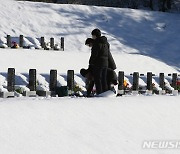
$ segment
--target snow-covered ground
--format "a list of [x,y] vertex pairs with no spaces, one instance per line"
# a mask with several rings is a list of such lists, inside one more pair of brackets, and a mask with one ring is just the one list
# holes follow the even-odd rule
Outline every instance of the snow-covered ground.
[[[111,50],[117,65],[117,72],[121,70],[125,71],[126,77],[131,80],[130,73],[137,71],[146,74],[146,72],[151,71],[157,75],[163,71],[169,82],[168,73],[179,73],[180,67],[180,36],[178,35],[180,31],[180,18],[179,14],[174,14],[136,10],[100,7],[96,7],[72,5],[62,5],[42,3],[19,2],[11,0],[4,1],[0,0],[0,45],[4,45],[6,42],[5,36],[9,33],[15,41],[19,35],[24,34],[26,45],[38,46],[38,38],[45,36],[47,40],[53,36],[58,43],[61,36],[65,37],[65,51],[54,51],[18,49],[0,49],[0,88],[4,88],[7,83],[6,78],[8,68],[13,67],[16,69],[16,86],[24,86],[28,84],[27,74],[30,68],[36,68],[38,74],[37,79],[39,83],[45,87],[48,87],[48,76],[50,69],[57,69],[58,73],[58,86],[62,85],[66,85],[66,76],[67,70],[71,69],[75,70],[75,82],[83,86],[84,82],[79,75],[79,70],[84,67],[87,68],[90,54],[90,49],[83,44],[87,37],[91,37],[90,33],[95,28],[100,28],[108,39],[111,45]],[[40,97],[34,98],[18,97],[10,99],[4,99],[0,98],[0,153],[5,154],[41,154],[57,154],[61,153],[66,154],[74,153],[81,154],[147,154],[176,154],[180,151],[176,149],[155,149],[142,149],[143,141],[154,140],[180,140],[180,135],[179,131],[180,127],[179,120],[180,96],[165,95],[161,96],[154,95],[148,96],[141,95],[137,96],[126,95],[126,96],[115,98],[72,98],[68,97],[62,98]],[[140,84],[144,85],[143,77],[141,77]],[[158,79],[155,77],[153,81]]]
[[142,149],[143,141],[156,140],[179,140],[180,136],[179,128],[180,129],[179,119],[180,115],[179,108],[180,106],[179,101],[180,97],[168,96],[159,96],[145,97],[139,96],[137,97],[102,98],[92,98],[88,99],[82,98],[70,98],[22,98],[7,100],[0,99],[0,120],[1,124],[0,129],[0,149],[2,154],[60,154],[58,153],[67,154],[120,154],[118,153],[127,154],[178,154],[180,150],[174,149]]

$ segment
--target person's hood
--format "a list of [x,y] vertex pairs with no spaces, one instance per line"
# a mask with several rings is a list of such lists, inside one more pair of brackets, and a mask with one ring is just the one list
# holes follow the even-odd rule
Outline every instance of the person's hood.
[[100,37],[99,37],[94,41],[98,41],[96,42],[101,43],[106,44],[107,42],[107,38],[104,36]]

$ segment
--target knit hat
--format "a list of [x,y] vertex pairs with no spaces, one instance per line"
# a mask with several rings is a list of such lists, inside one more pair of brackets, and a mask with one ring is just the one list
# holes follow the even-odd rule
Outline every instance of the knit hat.
[[99,29],[95,29],[90,33],[93,35],[97,37],[101,37],[101,31]]

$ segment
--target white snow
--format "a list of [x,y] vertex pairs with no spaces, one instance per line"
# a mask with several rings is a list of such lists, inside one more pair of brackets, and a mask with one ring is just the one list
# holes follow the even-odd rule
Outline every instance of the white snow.
[[[90,54],[90,49],[83,44],[87,37],[91,37],[91,31],[95,28],[100,28],[108,40],[111,46],[111,51],[117,65],[116,72],[121,71],[125,71],[125,78],[131,88],[132,84],[132,77],[131,73],[137,72],[145,74],[145,76],[140,78],[140,86],[145,88],[146,84],[146,72],[151,71],[156,75],[153,79],[156,89],[161,90],[158,83],[158,76],[161,72],[165,73],[165,80],[166,86],[169,90],[173,90],[170,85],[171,77],[166,76],[170,73],[180,73],[180,56],[179,51],[180,33],[180,18],[179,14],[175,14],[145,11],[141,10],[124,9],[100,7],[75,5],[61,5],[45,3],[18,2],[12,0],[0,1],[0,47],[7,47],[5,38],[8,34],[12,36],[12,41],[18,42],[19,35],[24,34],[25,45],[29,45],[32,49],[40,47],[39,37],[44,36],[48,44],[50,37],[54,37],[57,45],[60,41],[60,37],[65,37],[65,51],[40,50],[22,49],[0,49],[0,91],[7,91],[7,69],[11,67],[16,69],[16,89],[23,91],[30,91],[27,87],[28,81],[28,73],[29,69],[37,69],[37,90],[49,90],[49,74],[51,69],[57,69],[58,73],[58,86],[62,86],[66,85],[66,78],[67,70],[75,70],[75,83],[83,89],[85,84],[83,79],[79,74],[80,68],[88,68],[88,61]],[[73,154],[170,154],[175,154],[180,152],[176,149],[142,149],[143,141],[150,140],[176,140],[180,141],[180,127],[179,120],[180,96],[165,95],[161,96],[155,95],[140,95],[134,96],[130,95],[114,98],[86,98],[66,97],[62,98],[54,97],[44,97],[28,98],[24,97],[20,94],[16,93],[16,97],[6,99],[0,98],[0,153],[5,154]]]
[[58,153],[69,154],[73,153],[82,154],[86,153],[101,154],[99,153],[108,154],[110,153],[117,154],[121,153],[126,154],[150,154],[161,154],[177,154],[179,150],[169,149],[164,150],[162,149],[142,149],[143,141],[148,140],[179,140],[180,132],[179,115],[180,117],[179,106],[179,96],[146,96],[148,97],[140,96],[133,97],[105,98],[92,98],[88,99],[80,98],[22,98],[7,100],[0,99],[0,119],[1,123],[0,132],[0,145],[1,153],[10,154],[29,153],[37,154],[41,153],[46,154],[60,154]]
[[[5,38],[8,33],[18,42],[17,38],[21,33],[26,37],[25,42],[35,44],[35,46],[39,46],[37,39],[43,36],[49,41],[50,37],[55,37],[55,42],[59,43],[61,36],[65,37],[65,52],[89,52],[89,49],[84,45],[84,42],[87,37],[91,37],[90,32],[95,28],[100,28],[105,36],[107,37],[110,44],[112,53],[129,53],[142,55],[142,57],[138,59],[140,63],[144,55],[157,59],[169,65],[174,66],[178,71],[180,66],[179,41],[180,37],[178,34],[180,30],[180,21],[179,14],[174,14],[157,12],[138,10],[114,8],[74,5],[41,3],[21,2],[7,0],[1,4],[0,9],[1,22],[0,29],[0,36]],[[122,56],[128,61],[135,58],[128,54]],[[134,62],[130,63],[134,65]],[[6,40],[2,38],[1,40]]]

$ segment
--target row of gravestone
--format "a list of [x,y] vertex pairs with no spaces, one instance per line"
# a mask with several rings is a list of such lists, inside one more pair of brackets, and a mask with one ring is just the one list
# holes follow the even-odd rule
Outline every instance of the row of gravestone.
[[[74,75],[74,70],[68,70],[67,73],[67,86],[57,87],[57,70],[50,70],[49,89],[49,91],[41,91],[36,89],[37,85],[36,73],[36,69],[30,69],[29,72],[29,84],[26,86],[28,87],[30,91],[23,91],[23,96],[31,97],[40,96],[66,96],[70,96],[74,95],[75,88]],[[137,72],[132,73],[133,79],[132,88],[127,90],[124,84],[125,79],[124,78],[124,73],[123,71],[119,71],[118,76],[118,89],[117,96],[121,96],[129,92],[133,94],[137,94],[142,93],[142,92],[139,87],[139,77],[144,75]],[[9,97],[14,97],[15,95],[15,69],[13,68],[8,68],[7,79],[7,91],[5,92],[0,92],[0,97],[6,98]],[[152,72],[148,72],[146,80],[147,79],[146,83],[147,83],[146,89],[143,93],[152,94],[153,92],[153,84],[152,80],[154,75]],[[171,85],[174,89],[170,92],[175,95],[178,95],[178,87],[177,83],[178,79],[178,74],[173,72],[172,77],[172,83]],[[159,76],[159,85],[161,89],[156,93],[159,94],[165,94],[166,92],[165,90],[164,73],[160,73]]]
[[[52,50],[59,50],[64,51],[64,37],[61,37],[60,40],[59,44],[61,45],[55,44],[55,40],[54,38],[50,38],[50,42],[46,43],[45,40],[44,36],[43,38],[42,36],[40,39],[40,44],[41,48],[37,48],[36,46],[36,49]],[[25,46],[24,43],[24,36],[22,35],[19,36],[19,41],[18,43],[14,42],[15,44],[12,45],[12,41],[10,40],[12,40],[10,35],[7,35],[6,40],[7,38],[7,40],[6,44],[8,48],[30,48],[30,46]],[[16,43],[18,46],[19,47],[14,46]]]
[[[60,96],[69,96],[73,94],[74,88],[74,71],[72,70],[68,70],[67,75],[67,86],[57,87],[57,70],[50,70],[49,90],[50,91],[37,90],[36,88],[37,86],[36,69],[30,69],[29,72],[29,83],[27,86],[29,89],[29,91],[23,91],[22,95],[25,96],[30,97],[43,96],[57,96],[57,93],[59,97]],[[15,95],[15,68],[8,68],[7,79],[7,91],[4,91],[0,92],[0,97],[5,98],[10,97],[14,97]],[[61,90],[61,94],[59,94],[56,92],[59,91]]]
[[137,94],[141,93],[152,94],[154,93],[159,94],[166,94],[167,92],[172,94],[174,95],[178,95],[178,89],[180,88],[178,84],[180,81],[178,79],[178,73],[168,74],[168,76],[172,76],[171,81],[171,86],[173,90],[171,90],[167,91],[165,84],[165,77],[164,73],[160,73],[159,76],[159,85],[160,89],[158,90],[157,88],[156,91],[153,87],[153,77],[156,75],[151,72],[147,72],[146,81],[146,90],[140,90],[139,84],[139,80],[140,76],[146,76],[143,74],[139,74],[139,72],[134,72],[133,74],[129,74],[133,76],[133,80],[132,87],[131,89],[126,89],[125,85],[124,84],[124,72],[122,71],[120,71],[118,75],[118,82],[119,80],[118,89],[118,95],[120,95],[120,96],[130,91],[131,91],[131,93],[136,95]]

